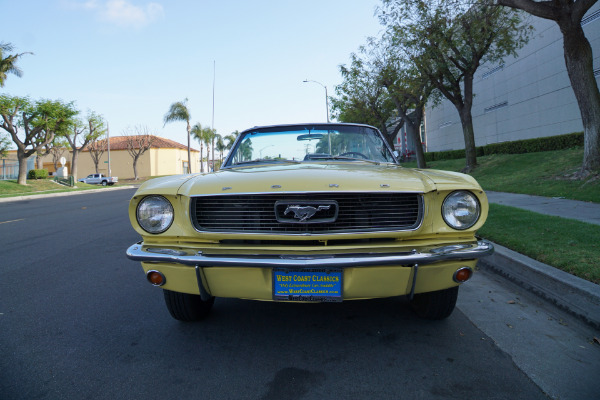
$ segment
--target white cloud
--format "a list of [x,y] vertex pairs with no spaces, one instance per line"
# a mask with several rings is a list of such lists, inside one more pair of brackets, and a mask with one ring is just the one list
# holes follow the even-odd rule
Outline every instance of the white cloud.
[[72,8],[83,9],[92,11],[97,14],[100,20],[117,26],[127,28],[131,27],[139,29],[163,17],[164,15],[164,10],[162,5],[156,2],[152,2],[142,5],[136,5],[127,0],[87,0],[74,2],[70,1],[67,4]]

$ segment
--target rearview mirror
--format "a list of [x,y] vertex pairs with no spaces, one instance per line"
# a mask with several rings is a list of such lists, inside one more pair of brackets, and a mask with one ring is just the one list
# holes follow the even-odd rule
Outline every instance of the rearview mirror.
[[323,139],[323,134],[302,134],[304,135],[299,135],[297,138],[298,141],[313,140]]

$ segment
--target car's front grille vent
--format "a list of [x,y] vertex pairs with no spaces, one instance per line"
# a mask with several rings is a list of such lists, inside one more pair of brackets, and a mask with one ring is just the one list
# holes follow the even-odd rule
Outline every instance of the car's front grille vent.
[[[260,194],[205,196],[193,197],[191,203],[191,217],[194,227],[199,231],[237,233],[322,234],[331,233],[415,230],[421,223],[423,212],[422,195],[415,193],[408,193],[386,192],[387,193],[312,193],[290,194]],[[302,221],[302,211],[308,210],[314,211],[313,215]]]

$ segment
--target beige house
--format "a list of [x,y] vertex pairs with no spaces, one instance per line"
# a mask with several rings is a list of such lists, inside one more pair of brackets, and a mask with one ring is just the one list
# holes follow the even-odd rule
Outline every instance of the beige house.
[[[152,136],[153,140],[151,148],[138,158],[137,169],[139,177],[161,176],[187,173],[188,157],[186,146],[166,138]],[[127,136],[122,136],[110,137],[110,155],[111,175],[124,179],[134,178],[133,159],[127,149]],[[88,149],[81,152],[77,161],[78,167],[78,179],[96,172],[95,165]],[[191,172],[196,173],[200,171],[200,155],[198,150],[191,148]],[[98,173],[108,174],[108,154],[106,150],[102,155],[98,164]],[[44,168],[52,173],[55,171],[52,155],[43,156]],[[67,160],[67,165],[71,174],[71,153],[65,152],[64,156]]]

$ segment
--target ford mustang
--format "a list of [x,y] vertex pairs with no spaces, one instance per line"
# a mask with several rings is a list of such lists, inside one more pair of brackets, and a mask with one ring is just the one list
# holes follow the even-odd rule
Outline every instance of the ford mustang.
[[444,319],[452,313],[457,299],[459,286],[471,278],[478,258],[493,253],[492,243],[476,238],[476,232],[485,222],[488,211],[487,196],[472,177],[460,173],[406,168],[399,165],[395,153],[378,130],[367,125],[331,123],[327,124],[301,124],[257,127],[241,132],[219,171],[214,172],[157,178],[148,181],[141,186],[130,201],[129,212],[131,224],[143,240],[128,247],[127,257],[141,262],[147,281],[162,289],[167,308],[174,319],[189,321],[203,319],[209,312],[216,297],[285,302],[336,302],[364,299],[405,296],[416,314],[426,319]]

